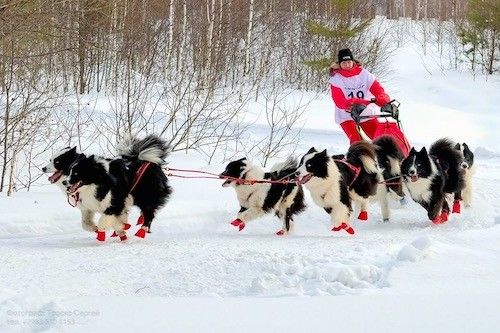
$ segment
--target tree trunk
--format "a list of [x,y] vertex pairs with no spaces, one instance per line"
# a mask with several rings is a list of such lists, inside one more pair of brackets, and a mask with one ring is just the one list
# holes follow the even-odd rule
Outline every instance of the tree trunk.
[[85,94],[85,52],[86,54],[85,46],[85,42],[84,37],[86,28],[85,25],[85,5],[84,7],[85,0],[80,0],[79,16],[78,39],[78,53],[79,75],[79,94]]
[[247,35],[245,47],[245,58],[243,74],[245,77],[250,71],[250,56],[251,42],[253,30],[253,26],[254,6],[254,0],[250,0],[249,12],[248,21]]
[[493,28],[492,35],[492,43],[490,51],[488,67],[487,70],[488,70],[488,74],[493,74],[494,68],[495,53],[496,47],[497,31],[494,29]]
[[8,138],[10,122],[11,100],[10,91],[12,84],[13,80],[14,62],[14,39],[11,39],[10,51],[11,51],[10,63],[8,68],[9,74],[8,82],[4,82],[4,88],[6,100],[4,125],[3,152],[3,161],[1,177],[0,182],[0,191],[2,193],[5,182],[5,177],[7,168],[8,144],[9,141]]

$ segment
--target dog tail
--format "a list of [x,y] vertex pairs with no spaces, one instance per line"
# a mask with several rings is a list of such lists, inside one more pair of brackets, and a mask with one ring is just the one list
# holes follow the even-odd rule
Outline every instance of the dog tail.
[[378,170],[376,160],[376,155],[375,146],[371,143],[364,141],[360,141],[351,145],[348,150],[346,157],[347,162],[351,163],[358,166],[362,166],[367,173],[372,174],[378,173]]
[[279,179],[292,175],[297,171],[298,167],[298,162],[296,158],[292,156],[290,156],[283,162],[281,162],[276,164],[271,167],[271,172],[272,178]]
[[165,163],[165,161],[171,150],[168,144],[161,138],[155,135],[148,135],[143,139],[133,138],[123,141],[118,148],[118,154],[125,158],[152,162],[160,165]]
[[381,153],[394,159],[401,161],[404,159],[404,155],[401,149],[394,138],[389,135],[382,135],[372,142],[376,146],[376,151]]
[[454,148],[455,146],[455,142],[448,138],[443,138],[436,141],[436,142],[432,144],[429,150],[429,155],[437,157],[445,157],[455,158],[458,160],[460,157],[460,153]]

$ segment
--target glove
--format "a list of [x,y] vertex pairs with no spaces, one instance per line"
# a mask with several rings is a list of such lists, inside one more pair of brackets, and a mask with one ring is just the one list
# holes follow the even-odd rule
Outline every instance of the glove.
[[375,101],[376,104],[380,107],[381,107],[389,103],[390,102],[390,98],[387,94],[383,93],[376,96]]

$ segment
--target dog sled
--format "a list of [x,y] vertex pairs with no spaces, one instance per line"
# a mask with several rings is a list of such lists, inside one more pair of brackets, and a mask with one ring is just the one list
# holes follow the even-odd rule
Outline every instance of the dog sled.
[[[362,131],[360,124],[363,119],[381,118],[385,121],[380,121],[373,137],[372,140],[384,135],[388,135],[394,138],[401,149],[405,157],[407,157],[411,148],[411,147],[402,130],[399,118],[399,107],[400,103],[393,99],[391,102],[380,109],[380,114],[372,115],[362,115],[362,112],[365,110],[366,106],[361,104],[354,104],[351,110],[351,116],[356,123],[357,130],[361,137],[367,137]],[[387,119],[391,117],[394,121]]]

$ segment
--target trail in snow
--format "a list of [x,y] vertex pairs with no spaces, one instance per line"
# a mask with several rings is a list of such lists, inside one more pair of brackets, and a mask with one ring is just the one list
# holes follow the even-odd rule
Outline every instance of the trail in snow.
[[[330,233],[328,216],[308,199],[309,209],[296,219],[296,233],[288,237],[278,237],[273,234],[280,226],[280,222],[271,216],[250,222],[241,234],[229,224],[238,208],[232,189],[223,189],[218,182],[206,182],[197,185],[197,191],[191,191],[188,180],[171,180],[176,191],[171,201],[153,224],[153,232],[144,241],[133,237],[125,243],[119,243],[116,238],[108,238],[106,244],[98,244],[93,235],[80,230],[77,210],[66,207],[61,193],[45,193],[35,198],[29,194],[19,200],[24,210],[11,214],[0,228],[0,250],[3,255],[3,263],[0,267],[0,285],[10,289],[28,293],[36,291],[44,295],[59,296],[102,296],[109,295],[174,296],[208,296],[223,297],[246,296],[279,296],[356,294],[391,286],[390,275],[393,269],[406,262],[417,262],[425,258],[437,242],[445,242],[466,230],[479,230],[493,226],[496,218],[500,216],[496,183],[484,178],[481,171],[476,178],[477,191],[474,207],[452,217],[446,225],[436,226],[427,221],[425,211],[412,201],[405,208],[394,204],[392,223],[382,224],[378,203],[371,206],[369,222],[353,221],[358,233],[353,237],[343,233]],[[218,197],[222,205],[213,205],[212,197]],[[130,218],[133,222],[138,214],[135,210]],[[40,213],[40,207],[47,209],[45,213]]]

